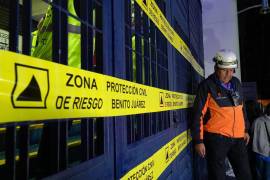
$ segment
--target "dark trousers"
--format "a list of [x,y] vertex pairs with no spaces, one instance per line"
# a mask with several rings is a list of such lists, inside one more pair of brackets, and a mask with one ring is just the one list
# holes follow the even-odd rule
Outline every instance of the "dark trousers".
[[252,177],[249,164],[248,156],[245,144],[243,138],[231,138],[216,134],[212,133],[206,133],[204,143],[205,141],[206,151],[207,164],[208,170],[208,180],[226,180],[225,171],[225,159],[227,156],[233,168],[237,180],[252,180]]
[[261,159],[256,153],[255,158],[256,156],[255,163],[256,169],[255,167],[256,173],[256,180],[270,180],[270,162],[269,162],[266,160]]

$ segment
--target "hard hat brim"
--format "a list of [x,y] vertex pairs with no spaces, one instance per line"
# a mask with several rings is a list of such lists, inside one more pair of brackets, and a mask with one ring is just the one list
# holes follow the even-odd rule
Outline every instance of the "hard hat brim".
[[217,63],[217,67],[219,68],[226,69],[236,69],[237,68],[237,64],[227,65],[222,65]]

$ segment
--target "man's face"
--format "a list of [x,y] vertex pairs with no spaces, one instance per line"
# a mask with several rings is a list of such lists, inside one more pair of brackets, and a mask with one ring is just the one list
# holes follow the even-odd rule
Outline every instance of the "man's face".
[[221,68],[217,68],[216,71],[216,73],[219,79],[222,83],[228,83],[232,78],[234,71],[234,69],[232,68],[225,69]]

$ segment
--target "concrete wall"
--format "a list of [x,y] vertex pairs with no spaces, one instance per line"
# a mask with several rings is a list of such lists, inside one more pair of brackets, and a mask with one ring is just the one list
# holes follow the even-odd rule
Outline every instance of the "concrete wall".
[[238,30],[237,7],[237,0],[201,0],[202,4],[203,16],[203,31],[204,51],[204,55],[205,75],[206,77],[214,71],[214,64],[212,59],[216,52],[221,49],[229,49],[233,50],[236,54],[239,61],[239,67],[236,71],[235,76],[241,79],[240,66],[239,40],[238,35]]

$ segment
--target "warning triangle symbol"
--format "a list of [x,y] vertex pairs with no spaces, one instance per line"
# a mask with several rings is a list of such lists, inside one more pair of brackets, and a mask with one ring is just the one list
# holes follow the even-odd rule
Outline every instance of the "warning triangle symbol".
[[161,106],[163,104],[163,100],[161,96],[160,101]]
[[31,80],[29,84],[26,88],[19,96],[17,99],[17,101],[42,101],[40,88],[36,79],[34,75],[33,75]]
[[143,2],[146,6],[146,0],[143,0]]

